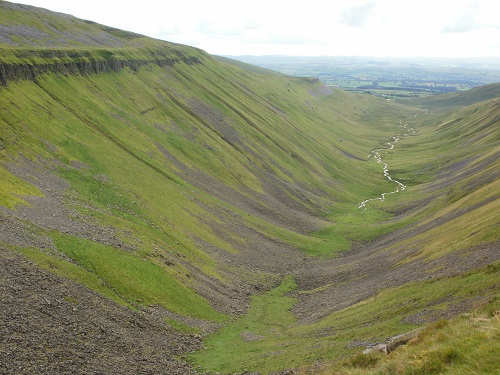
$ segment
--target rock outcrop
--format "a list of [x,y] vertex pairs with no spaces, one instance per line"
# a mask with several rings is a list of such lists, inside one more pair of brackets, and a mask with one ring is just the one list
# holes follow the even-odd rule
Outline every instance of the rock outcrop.
[[[48,58],[42,58],[46,62],[40,63],[34,63],[26,59],[25,62],[18,63],[0,62],[0,85],[5,86],[10,82],[18,80],[33,80],[43,74],[50,73],[66,75],[85,75],[103,73],[112,71],[117,72],[124,68],[129,68],[135,71],[146,65],[169,66],[179,63],[184,63],[190,65],[203,63],[198,56],[185,56],[144,59],[131,59],[123,58],[112,55],[107,59],[97,56],[87,56],[78,53],[72,56],[70,52],[61,56],[60,51],[53,51],[54,55]],[[30,57],[33,59],[33,56],[40,57],[49,53],[52,51],[33,51]]]
[[393,337],[389,339],[386,343],[382,343],[369,347],[363,351],[363,354],[366,354],[379,351],[384,353],[389,354],[397,348],[401,346],[405,345],[411,340],[418,336],[421,329],[416,330],[412,331],[399,335]]

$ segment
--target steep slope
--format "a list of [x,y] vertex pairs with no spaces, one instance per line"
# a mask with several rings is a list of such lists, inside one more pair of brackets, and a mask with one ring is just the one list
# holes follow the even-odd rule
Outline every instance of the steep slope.
[[[78,275],[67,269],[60,272],[95,289],[102,283],[98,290],[122,304],[160,304],[174,313],[206,319],[224,319],[215,309],[228,313],[240,310],[249,293],[275,282],[302,257],[296,246],[310,253],[321,252],[315,246],[319,243],[328,251],[349,248],[349,238],[319,240],[306,234],[327,224],[321,213],[334,207],[335,201],[356,202],[359,192],[367,194],[384,189],[375,167],[370,169],[374,180],[358,187],[356,174],[367,173],[363,158],[377,137],[383,140],[396,126],[380,120],[378,128],[363,125],[361,108],[370,106],[382,116],[391,116],[402,109],[369,97],[354,97],[337,90],[333,95],[315,80],[259,74],[217,63],[210,56],[192,48],[147,40],[126,51],[131,54],[118,69],[105,69],[113,61],[98,56],[116,56],[118,49],[103,49],[107,45],[78,50],[75,58],[65,44],[53,57],[46,48],[37,49],[3,48],[3,70],[11,72],[2,91],[2,215],[24,224],[3,230],[2,242],[19,247],[34,246],[51,250],[38,260],[49,264],[54,256],[81,268]],[[13,9],[10,18],[43,29],[39,19],[56,19],[58,31],[88,24],[28,7],[17,8],[4,2],[4,9]],[[155,58],[163,52],[185,57],[167,65]],[[81,55],[90,61],[91,69],[78,69]],[[159,50],[142,47],[147,43],[159,44]],[[142,280],[142,273],[151,274],[152,280]],[[104,28],[93,23],[91,32]],[[43,64],[32,63],[42,55]],[[61,56],[71,58],[60,65]]]
[[[483,302],[497,293],[495,273],[473,270],[498,261],[498,121],[498,98],[456,111],[432,113],[367,96],[329,89],[313,79],[289,77],[217,60],[196,48],[163,42],[52,12],[2,1],[0,16],[0,246],[4,268],[0,286],[2,300],[10,302],[2,311],[0,362],[13,364],[8,372],[28,365],[27,358],[36,357],[35,363],[54,373],[70,367],[82,372],[103,371],[187,373],[194,370],[177,356],[201,347],[200,337],[209,334],[208,349],[189,359],[212,371],[281,370],[354,353],[358,342],[369,343],[439,317],[430,313],[418,320],[429,305],[457,313],[471,308],[470,295]],[[417,130],[383,156],[395,176],[409,188],[361,211],[358,202],[394,190],[394,184],[382,175],[380,164],[366,155],[404,131],[403,124]],[[436,290],[442,294],[428,293],[403,313],[397,309],[376,323],[373,319],[381,305],[372,296],[399,303],[406,292]],[[30,320],[37,322],[39,343],[33,343],[26,328]],[[110,347],[110,331],[122,352]],[[57,356],[38,356],[41,347]],[[88,324],[78,323],[86,313],[92,315]],[[465,293],[456,289],[466,282]],[[75,359],[70,353],[87,353]],[[235,326],[228,322],[241,315]],[[68,336],[67,325],[76,333]],[[165,335],[151,334],[164,329]]]
[[[498,325],[499,265],[500,253],[498,225],[499,194],[499,98],[495,98],[457,111],[421,114],[406,121],[417,130],[415,135],[408,136],[398,144],[395,150],[388,149],[381,156],[389,165],[390,176],[408,185],[403,194],[387,195],[385,201],[371,201],[365,210],[332,215],[335,224],[322,230],[320,234],[327,237],[348,231],[367,241],[331,260],[311,261],[293,271],[293,276],[268,293],[254,299],[247,315],[207,340],[206,347],[192,358],[213,371],[225,372],[251,370],[270,372],[289,367],[300,368],[306,363],[316,363],[303,369],[303,373],[399,373],[411,373],[413,367],[422,373],[457,373],[461,372],[494,373],[498,338],[496,334],[482,336],[484,346],[493,349],[480,353],[476,351],[477,336],[470,331],[459,339],[465,345],[458,345],[455,337],[444,336],[440,329],[447,326],[446,322],[426,328],[430,335],[445,337],[431,354],[417,345],[422,336],[416,330],[423,325],[474,311],[486,303],[488,312],[483,321]],[[397,359],[398,351],[386,360],[393,364],[385,366],[383,357],[360,353],[366,348],[396,345],[399,335],[416,338],[408,352],[423,360],[404,364]],[[482,360],[473,360],[467,355],[473,350]],[[452,352],[457,356],[448,361],[441,356]],[[379,222],[370,223],[371,215],[378,215]],[[352,362],[339,360],[353,355]],[[379,210],[393,215],[382,217]],[[379,361],[380,368],[372,369]]]
[[[390,174],[407,185],[403,195],[386,195],[384,202],[376,201],[370,202],[363,214],[368,215],[374,209],[382,207],[394,214],[389,220],[377,223],[372,230],[383,230],[388,232],[359,247],[359,253],[352,252],[353,261],[364,267],[363,279],[367,282],[377,284],[376,279],[399,279],[398,284],[415,277],[423,279],[436,272],[447,276],[461,271],[482,257],[490,261],[498,259],[498,204],[499,162],[500,152],[498,131],[500,102],[498,98],[459,110],[435,115],[426,114],[407,121],[418,130],[416,135],[407,138],[399,144],[397,152],[388,151],[382,156],[390,166]],[[380,266],[369,265],[369,260],[378,258],[387,264],[393,264],[394,268],[381,273]],[[319,301],[325,299],[326,289],[308,298]],[[313,287],[324,285],[324,280],[317,280]],[[351,255],[347,254],[346,259],[352,268]],[[324,263],[324,272],[328,272],[328,263]],[[374,288],[366,286],[363,294]],[[320,315],[322,309],[315,308],[315,313]],[[326,308],[333,311],[339,304]],[[374,274],[370,276],[369,267],[373,267]],[[370,235],[370,228],[365,228],[365,233]],[[325,273],[319,273],[317,277],[324,277]],[[345,290],[352,290],[351,284]],[[337,269],[340,261],[336,260]],[[311,309],[306,308],[304,314]]]
[[3,48],[0,63],[0,84],[5,85],[10,81],[21,79],[34,79],[40,74],[51,72],[62,75],[87,74],[114,71],[127,67],[136,70],[147,64],[155,64],[161,66],[168,66],[181,62],[192,64],[198,63],[203,53],[195,48],[165,42],[148,38],[142,35],[97,24],[91,21],[81,20],[69,15],[49,11],[41,8],[1,1],[0,6],[0,44]]
[[100,25],[90,21],[79,19],[67,14],[53,12],[48,10],[27,5],[13,3],[2,1],[0,19],[2,25],[0,33],[2,44],[12,47],[47,48],[59,49],[63,47],[83,48],[94,47],[123,47],[136,43],[138,38],[146,41],[145,36]]

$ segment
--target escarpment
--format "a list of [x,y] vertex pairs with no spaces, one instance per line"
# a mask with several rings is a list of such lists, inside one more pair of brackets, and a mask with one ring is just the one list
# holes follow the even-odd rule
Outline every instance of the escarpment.
[[42,74],[50,73],[64,75],[85,75],[103,73],[112,71],[117,72],[124,68],[129,68],[135,71],[146,65],[154,65],[162,67],[182,63],[190,65],[202,63],[202,59],[197,56],[185,55],[177,52],[176,56],[148,56],[146,52],[143,59],[127,57],[114,53],[109,50],[103,50],[98,52],[109,55],[106,59],[98,53],[92,53],[88,51],[29,50],[16,52],[16,62],[0,61],[0,84],[5,86],[10,82],[18,80],[33,80]]
[[146,65],[169,66],[180,63],[199,64],[210,56],[197,48],[152,39],[145,36],[84,20],[65,14],[52,12],[36,7],[2,1],[0,5],[0,84],[4,86],[16,80],[33,80],[42,74],[51,73],[61,75],[86,75],[113,71],[117,72],[124,68],[129,68],[135,71]]

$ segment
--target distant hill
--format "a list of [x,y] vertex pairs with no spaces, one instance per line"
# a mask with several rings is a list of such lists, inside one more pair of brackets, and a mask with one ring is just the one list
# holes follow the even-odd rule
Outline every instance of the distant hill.
[[406,100],[401,100],[402,103],[429,108],[448,107],[446,108],[454,107],[458,107],[470,105],[480,102],[500,97],[500,83],[494,83],[488,85],[477,87],[467,91],[445,94],[437,96],[424,97]]
[[[499,105],[498,85],[487,86],[453,96],[435,97],[436,102],[403,104],[325,86],[316,78],[294,77],[212,56],[197,48],[156,40],[42,9],[0,1],[0,309],[0,362],[3,373],[165,373],[169,374],[318,372],[331,373],[493,373],[497,367],[499,292]],[[389,351],[402,346],[389,356],[383,353],[362,354],[369,346]]]
[[269,69],[264,68],[237,60],[222,56],[213,56],[216,60],[222,62],[222,63],[226,63],[238,66],[250,71],[257,73],[264,74],[283,74],[276,71]]

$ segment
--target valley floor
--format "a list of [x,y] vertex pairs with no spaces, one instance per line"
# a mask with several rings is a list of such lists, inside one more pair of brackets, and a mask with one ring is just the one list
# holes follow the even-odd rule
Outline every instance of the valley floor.
[[[323,86],[318,79],[287,76],[225,59],[221,61],[196,48],[169,43],[52,12],[0,1],[0,28],[8,24],[2,38],[17,42],[16,46],[0,41],[0,374],[218,374],[274,374],[311,373],[346,360],[360,363],[374,359],[363,355],[363,350],[429,324],[444,326],[443,320],[471,313],[484,306],[492,308],[486,326],[495,328],[499,299],[500,84],[437,97],[427,97],[401,103]],[[467,349],[451,339],[439,355],[453,365],[461,359],[465,369],[479,369],[465,353]],[[484,359],[494,371],[499,354],[486,351]],[[428,370],[421,365],[421,374],[446,372],[448,364]],[[409,355],[419,360],[430,355],[421,347]],[[487,344],[498,337],[498,330],[488,328]],[[371,373],[363,365],[352,374]],[[16,35],[29,29],[33,39]],[[470,336],[480,342],[474,326]],[[449,340],[451,328],[440,336]]]

